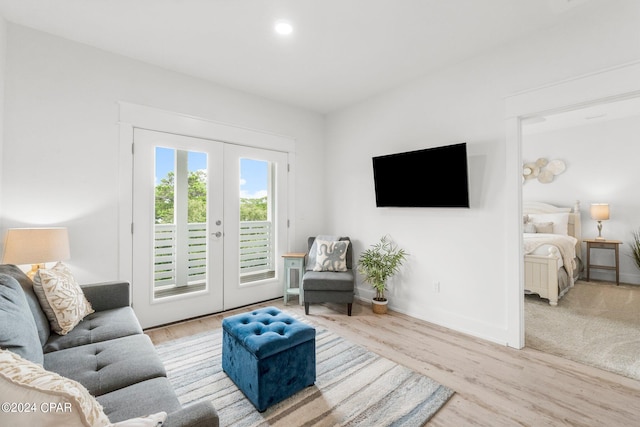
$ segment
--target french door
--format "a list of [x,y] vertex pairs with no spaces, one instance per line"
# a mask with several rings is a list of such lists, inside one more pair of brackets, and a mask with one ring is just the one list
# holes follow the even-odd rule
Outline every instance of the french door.
[[225,228],[224,310],[267,300],[281,296],[283,291],[281,255],[286,252],[287,230],[286,207],[287,182],[286,175],[287,154],[280,152],[228,144],[224,145],[224,208]]
[[154,131],[134,129],[133,190],[133,264],[132,281],[134,310],[145,328],[207,314],[278,297],[282,292],[279,256],[284,250],[286,242],[286,154],[203,139]]

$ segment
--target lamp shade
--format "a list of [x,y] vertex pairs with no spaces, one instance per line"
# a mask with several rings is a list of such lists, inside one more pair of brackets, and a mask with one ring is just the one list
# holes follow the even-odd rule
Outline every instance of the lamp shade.
[[9,229],[6,236],[4,252],[2,262],[12,264],[36,264],[66,260],[70,258],[70,253],[68,236],[68,232],[66,228],[17,228],[15,229]]
[[595,204],[591,204],[590,210],[591,218],[598,221],[607,220],[609,219],[609,205],[605,203],[597,203]]

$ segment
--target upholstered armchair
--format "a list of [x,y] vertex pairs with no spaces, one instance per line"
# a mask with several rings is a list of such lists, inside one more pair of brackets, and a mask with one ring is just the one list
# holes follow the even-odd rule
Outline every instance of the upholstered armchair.
[[349,237],[324,236],[308,237],[308,250],[305,265],[305,271],[302,279],[303,297],[305,308],[305,314],[309,314],[309,306],[313,303],[347,303],[347,315],[351,316],[354,297],[355,275],[353,268],[353,251],[351,242]]

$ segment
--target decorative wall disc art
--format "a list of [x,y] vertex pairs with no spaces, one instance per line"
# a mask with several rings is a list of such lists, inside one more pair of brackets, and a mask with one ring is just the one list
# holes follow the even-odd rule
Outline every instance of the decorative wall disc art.
[[528,162],[523,164],[523,183],[529,180],[536,179],[541,183],[549,183],[553,181],[554,177],[564,172],[566,168],[565,162],[557,159],[549,161],[544,158],[540,158],[533,162]]
[[566,166],[564,162],[560,160],[553,160],[547,165],[546,169],[553,173],[555,175],[557,175],[563,172],[566,168]]
[[526,180],[537,178],[538,175],[540,171],[540,168],[534,163],[526,163],[523,168],[523,175]]
[[543,169],[539,174],[538,177],[538,181],[541,183],[549,183],[553,181],[554,175],[552,172],[547,169]]

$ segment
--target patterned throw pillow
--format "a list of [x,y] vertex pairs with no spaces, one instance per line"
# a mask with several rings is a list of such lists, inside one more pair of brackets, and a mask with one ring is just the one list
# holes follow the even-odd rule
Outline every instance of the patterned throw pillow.
[[82,290],[66,265],[58,262],[52,269],[39,269],[34,278],[34,289],[41,306],[47,317],[53,331],[61,335],[65,335],[69,332],[86,316],[94,312],[90,304],[86,299]]
[[347,271],[346,260],[346,255],[349,242],[345,241],[331,241],[317,240],[316,238],[317,255],[316,253],[316,264],[312,271]]

